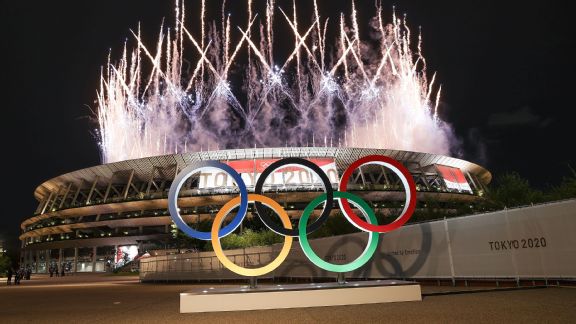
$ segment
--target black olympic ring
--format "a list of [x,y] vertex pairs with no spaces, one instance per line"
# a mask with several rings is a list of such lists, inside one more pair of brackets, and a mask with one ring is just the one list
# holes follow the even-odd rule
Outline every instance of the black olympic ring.
[[[311,161],[300,158],[291,157],[279,160],[273,163],[266,168],[259,177],[256,183],[254,190],[255,194],[263,195],[262,190],[265,181],[272,172],[281,167],[287,165],[298,165],[303,166],[319,176],[323,184],[326,194],[326,201],[322,213],[318,219],[308,226],[306,228],[307,235],[317,230],[327,221],[333,206],[333,189],[330,180],[324,171],[317,165]],[[272,221],[269,214],[261,202],[254,202],[257,213],[259,217],[265,225],[273,231],[281,235],[287,236],[298,237],[299,235],[299,231],[298,227],[291,229],[287,229],[273,222]]]

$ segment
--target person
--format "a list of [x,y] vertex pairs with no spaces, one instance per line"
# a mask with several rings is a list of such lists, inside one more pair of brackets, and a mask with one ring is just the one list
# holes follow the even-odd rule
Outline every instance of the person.
[[20,268],[16,271],[15,278],[15,285],[19,285],[23,275],[23,270],[24,269]]
[[31,275],[32,271],[29,265],[26,269],[26,280],[30,280],[31,279]]
[[11,282],[13,274],[13,269],[10,267],[8,267],[7,274],[7,285],[11,285]]
[[53,277],[54,271],[54,269],[52,265],[50,265],[49,268],[49,273],[50,277]]
[[65,268],[63,265],[61,268],[61,276],[64,277],[65,275]]

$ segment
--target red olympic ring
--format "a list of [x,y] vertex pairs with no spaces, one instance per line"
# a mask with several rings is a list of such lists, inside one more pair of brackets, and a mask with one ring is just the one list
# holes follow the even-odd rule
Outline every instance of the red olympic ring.
[[362,158],[351,164],[345,171],[341,178],[339,186],[339,191],[346,192],[348,181],[354,170],[366,164],[378,164],[387,167],[397,174],[404,185],[406,194],[406,198],[403,211],[398,218],[389,224],[378,225],[368,223],[354,213],[347,199],[342,198],[338,200],[344,215],[349,221],[358,228],[364,231],[385,233],[396,229],[400,227],[408,221],[414,212],[416,207],[416,186],[411,174],[401,163],[389,157],[378,155],[371,155]]

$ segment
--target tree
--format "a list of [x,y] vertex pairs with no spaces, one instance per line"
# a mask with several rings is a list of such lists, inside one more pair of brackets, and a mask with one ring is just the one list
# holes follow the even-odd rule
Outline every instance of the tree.
[[0,255],[0,274],[3,275],[7,272],[8,268],[11,267],[11,260],[7,255],[1,254]]
[[544,196],[542,192],[531,187],[528,181],[515,172],[511,172],[502,175],[495,180],[496,185],[490,192],[489,197],[493,202],[503,207],[513,207],[527,205],[544,201]]
[[550,200],[558,200],[563,199],[576,198],[576,172],[569,164],[568,166],[571,172],[570,176],[564,177],[560,185],[553,187],[550,192],[549,197]]

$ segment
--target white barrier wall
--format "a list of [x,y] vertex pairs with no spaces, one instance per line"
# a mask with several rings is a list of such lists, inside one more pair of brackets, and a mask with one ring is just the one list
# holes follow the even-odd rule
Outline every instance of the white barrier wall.
[[[391,278],[576,278],[576,199],[552,203],[411,225],[380,236],[379,248],[370,262],[347,277]],[[215,279],[238,278],[235,274],[223,268],[212,253],[205,252],[198,254],[151,258],[142,261],[141,276],[143,280],[160,280],[174,278],[179,280],[194,279]],[[358,233],[310,241],[314,251],[324,259],[334,263],[348,263],[358,256],[365,247],[368,233]],[[269,276],[279,277],[334,277],[335,274],[326,272],[309,262],[300,249],[299,244],[295,241],[292,250],[284,263]],[[279,246],[274,247],[227,251],[228,255],[238,263],[253,266],[267,262],[278,252]],[[194,255],[201,256],[205,260],[203,264],[210,264],[209,268],[194,265]],[[172,258],[170,262],[161,259]],[[169,265],[159,267],[159,263]]]
[[524,208],[506,210],[500,212],[457,219],[448,220],[448,231],[450,236],[456,276],[461,277],[490,276],[568,278],[576,278],[576,200],[560,202]]

